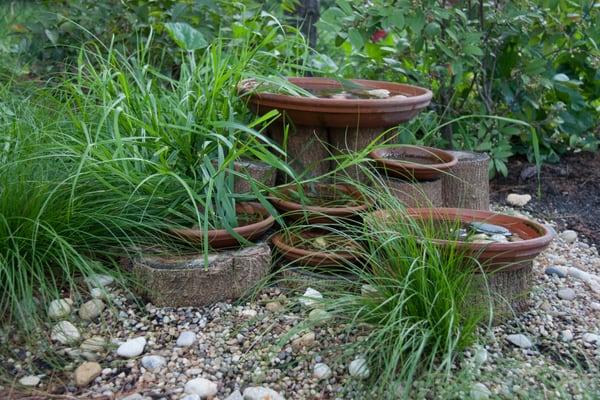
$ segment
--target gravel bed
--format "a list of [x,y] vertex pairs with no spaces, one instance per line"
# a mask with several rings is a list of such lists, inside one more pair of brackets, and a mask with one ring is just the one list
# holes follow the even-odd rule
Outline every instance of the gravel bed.
[[[196,400],[201,398],[226,399],[345,399],[366,398],[357,392],[364,371],[357,361],[348,369],[353,357],[348,358],[339,353],[339,345],[356,339],[357,334],[347,334],[345,327],[325,322],[311,329],[301,328],[312,310],[283,290],[272,288],[259,295],[256,301],[239,305],[222,303],[203,308],[157,308],[150,304],[138,304],[134,296],[113,288],[110,279],[100,280],[82,304],[56,303],[51,312],[55,322],[47,327],[55,349],[69,361],[61,368],[53,369],[39,358],[41,349],[25,349],[15,344],[16,335],[3,333],[1,338],[4,349],[0,361],[11,380],[0,391],[18,387],[77,398],[116,399],[175,399]],[[442,384],[434,380],[414,382],[414,398],[507,398],[594,398],[599,397],[600,333],[600,259],[596,248],[578,240],[572,232],[563,232],[534,263],[535,284],[530,295],[531,308],[526,312],[489,330],[481,330],[480,343],[467,351],[457,365],[450,382]],[[71,327],[60,321],[71,321]]]

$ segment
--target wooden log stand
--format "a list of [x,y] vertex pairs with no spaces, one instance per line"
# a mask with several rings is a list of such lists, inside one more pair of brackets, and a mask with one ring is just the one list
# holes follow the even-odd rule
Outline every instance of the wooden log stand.
[[489,210],[489,176],[488,169],[490,157],[487,154],[462,151],[450,151],[458,157],[458,162],[442,179],[443,205],[450,208],[462,208],[482,210]]
[[208,256],[209,263],[206,267],[203,254],[195,254],[184,256],[160,256],[152,254],[143,254],[138,258],[131,261],[131,267],[134,275],[144,289],[143,295],[155,305],[161,307],[198,307],[217,302],[239,298],[267,275],[271,266],[271,250],[265,242],[245,248],[221,251],[213,253]]
[[442,186],[442,181],[439,179],[431,181],[410,181],[391,177],[387,177],[383,179],[390,191],[394,196],[407,207],[412,208],[420,208],[443,207]]

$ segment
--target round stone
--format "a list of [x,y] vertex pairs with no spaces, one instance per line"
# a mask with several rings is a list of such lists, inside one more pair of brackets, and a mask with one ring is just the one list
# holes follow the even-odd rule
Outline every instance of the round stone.
[[53,328],[51,332],[51,340],[59,342],[62,344],[70,344],[79,340],[81,336],[77,328],[73,324],[68,321],[59,321]]
[[308,315],[308,320],[313,324],[316,326],[323,325],[332,318],[331,314],[325,310],[316,308],[310,311]]
[[567,243],[572,243],[576,241],[577,239],[577,232],[576,232],[572,230],[566,230],[562,232],[559,235],[561,239]]
[[518,194],[512,193],[508,195],[506,199],[508,204],[512,206],[521,207],[525,206],[531,199],[531,195],[527,194]]
[[84,320],[92,320],[100,316],[102,312],[105,308],[105,305],[102,300],[98,299],[93,299],[81,305],[78,313],[80,318]]
[[575,299],[576,297],[576,293],[573,289],[569,288],[565,288],[558,290],[557,294],[560,299],[569,301]]
[[332,372],[330,368],[327,364],[323,363],[316,363],[313,369],[313,375],[316,379],[320,380],[324,380],[328,379],[332,376]]
[[67,299],[58,299],[52,301],[49,305],[47,313],[49,318],[56,319],[61,319],[66,317],[70,314],[71,310],[71,306]]
[[177,340],[176,345],[179,347],[188,347],[192,345],[193,345],[197,338],[196,334],[194,332],[190,331],[183,331],[179,336]]
[[571,330],[567,329],[568,330],[563,330],[561,333],[561,340],[564,342],[569,342],[573,340],[574,336],[573,332]]
[[74,374],[75,382],[78,387],[84,387],[88,385],[97,377],[101,375],[102,369],[100,365],[96,362],[84,362],[76,369]]
[[108,343],[107,343],[106,339],[100,336],[94,336],[87,339],[82,342],[80,346],[80,350],[85,351],[91,352],[95,352],[95,353],[104,351]]
[[26,376],[21,378],[19,381],[20,384],[24,386],[33,387],[37,386],[40,382],[40,378],[36,376],[32,375],[28,376]]
[[145,369],[153,371],[155,370],[159,370],[164,367],[167,363],[167,361],[164,357],[156,355],[148,355],[150,356],[146,356],[142,357],[141,362],[142,365]]
[[272,400],[284,400],[284,397],[277,392],[269,388],[261,387],[249,387],[244,390],[243,395],[243,400],[263,400],[267,399]]
[[109,286],[114,283],[114,278],[111,276],[103,274],[95,274],[91,275],[86,278],[86,282],[92,287],[100,288],[104,287]]
[[352,361],[349,366],[349,374],[353,377],[359,379],[365,379],[369,377],[370,373],[367,363],[366,359],[359,357]]
[[523,348],[529,348],[533,346],[532,342],[530,340],[526,335],[520,334],[510,334],[512,335],[507,335],[506,338],[509,342],[518,347]]
[[475,400],[482,400],[487,399],[491,396],[491,392],[487,387],[487,386],[482,383],[476,383],[472,385],[470,392],[471,398]]
[[322,294],[318,291],[314,289],[309,287],[305,291],[303,295],[299,298],[299,302],[303,305],[307,307],[313,307],[317,305],[323,298]]
[[549,267],[544,270],[545,274],[551,276],[557,276],[560,278],[565,278],[567,275],[567,273],[561,269],[556,267]]
[[217,395],[217,384],[207,379],[201,378],[196,378],[191,380],[186,383],[184,389],[185,393],[190,394],[195,394],[202,398],[208,398]]
[[136,337],[138,338],[131,339],[123,343],[118,347],[117,351],[117,355],[124,358],[132,358],[138,356],[143,353],[146,343],[146,339],[143,337]]

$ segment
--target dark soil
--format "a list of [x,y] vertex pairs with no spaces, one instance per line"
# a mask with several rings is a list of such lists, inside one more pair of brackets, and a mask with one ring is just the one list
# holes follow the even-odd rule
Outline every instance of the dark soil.
[[[573,229],[600,248],[600,153],[582,152],[563,156],[558,164],[542,165],[540,180],[538,182],[533,163],[529,163],[524,159],[514,159],[509,164],[509,174],[507,178],[501,177],[491,181],[491,200],[498,204],[506,204],[506,196],[511,193],[530,194],[533,198],[524,208],[535,216],[556,221],[561,229]],[[538,197],[538,187],[541,193]]]

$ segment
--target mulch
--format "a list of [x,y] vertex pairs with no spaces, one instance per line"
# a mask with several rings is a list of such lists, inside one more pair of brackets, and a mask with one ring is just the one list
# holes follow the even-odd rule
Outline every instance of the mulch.
[[580,152],[563,156],[558,164],[547,164],[542,166],[539,181],[535,170],[535,166],[522,158],[515,158],[509,162],[509,176],[494,179],[491,183],[491,200],[500,204],[506,204],[506,196],[511,193],[530,194],[534,198],[523,208],[535,216],[556,221],[561,229],[571,229],[576,231],[591,243],[600,248],[600,153]]

